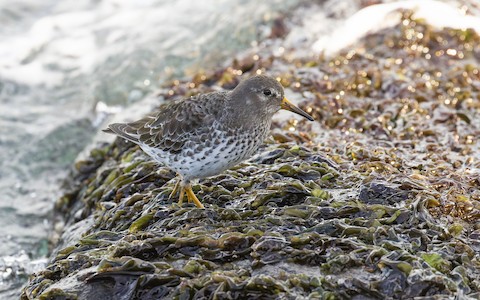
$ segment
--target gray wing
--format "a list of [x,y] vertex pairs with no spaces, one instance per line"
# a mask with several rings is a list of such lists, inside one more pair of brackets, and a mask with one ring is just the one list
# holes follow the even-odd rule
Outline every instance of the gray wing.
[[191,140],[204,137],[207,138],[208,134],[214,122],[219,116],[225,105],[225,100],[228,92],[216,92],[205,94],[168,104],[159,111],[134,122],[128,123],[115,123],[109,125],[105,132],[116,134],[121,137],[140,145],[145,145],[173,153],[177,153],[181,151],[185,143]]

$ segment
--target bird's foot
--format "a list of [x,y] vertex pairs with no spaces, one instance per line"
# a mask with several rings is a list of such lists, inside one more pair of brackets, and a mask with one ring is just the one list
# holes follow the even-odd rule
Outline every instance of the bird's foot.
[[188,185],[185,189],[189,203],[193,202],[198,208],[204,209],[204,207],[203,205],[198,199],[194,193],[190,185]]
[[169,196],[169,199],[173,198],[178,192],[179,188],[180,181],[178,180],[175,185],[173,190],[172,191]]
[[185,193],[187,196],[187,198],[189,203],[193,203],[199,208],[205,209],[203,205],[198,199],[194,193],[190,185],[186,185],[186,186],[180,188],[180,194],[178,204],[181,206],[183,204],[183,200]]

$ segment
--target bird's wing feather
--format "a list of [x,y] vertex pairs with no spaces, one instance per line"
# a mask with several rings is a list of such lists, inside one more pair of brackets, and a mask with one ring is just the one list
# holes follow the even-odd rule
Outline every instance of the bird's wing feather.
[[110,124],[106,132],[112,132],[120,136],[137,144],[144,145],[157,148],[161,150],[173,153],[177,153],[181,151],[185,143],[201,135],[207,130],[209,130],[225,105],[226,92],[215,92],[213,93],[205,94],[175,102],[167,105],[159,111],[134,122],[128,123],[118,123]]

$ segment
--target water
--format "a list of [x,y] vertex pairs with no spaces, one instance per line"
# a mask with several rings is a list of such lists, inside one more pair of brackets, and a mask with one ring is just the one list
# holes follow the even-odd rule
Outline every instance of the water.
[[102,124],[104,113],[139,102],[167,78],[181,77],[196,70],[214,68],[223,64],[233,54],[248,48],[263,36],[261,24],[267,24],[277,13],[288,10],[298,4],[297,0],[284,1],[220,0],[188,1],[147,0],[139,1],[117,0],[92,1],[86,0],[45,1],[27,0],[13,2],[4,0],[0,4],[0,299],[16,298],[28,275],[45,266],[48,249],[49,220],[53,203],[61,193],[60,182],[80,151],[88,145]]

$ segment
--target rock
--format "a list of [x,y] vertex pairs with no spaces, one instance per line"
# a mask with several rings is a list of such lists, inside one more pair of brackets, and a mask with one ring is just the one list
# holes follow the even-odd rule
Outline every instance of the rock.
[[[386,299],[465,296],[474,299],[480,295],[478,224],[480,219],[478,170],[479,136],[479,92],[470,82],[480,81],[479,67],[465,64],[464,57],[478,64],[474,45],[480,44],[480,38],[475,32],[449,29],[435,30],[405,11],[402,24],[370,35],[330,60],[320,57],[299,57],[285,51],[286,58],[263,55],[273,51],[268,44],[258,47],[259,59],[249,73],[261,69],[277,76],[288,78],[297,96],[309,95],[301,106],[318,120],[316,129],[299,120],[276,121],[276,139],[265,146],[256,157],[221,174],[202,180],[193,188],[206,207],[203,211],[191,205],[177,206],[168,197],[174,186],[173,172],[150,161],[138,147],[120,140],[97,148],[84,162],[78,162],[63,196],[56,206],[57,228],[63,228],[46,269],[32,276],[22,293],[21,299],[258,299],[334,298],[345,299]],[[175,84],[175,93],[193,93],[212,89],[212,85],[233,84],[240,79],[227,67],[210,74],[202,74],[202,81],[192,89],[187,88],[188,82]],[[445,54],[448,49],[458,49],[455,59]],[[438,118],[439,112],[450,117],[432,123],[432,117]],[[468,123],[457,112],[468,115]]]

